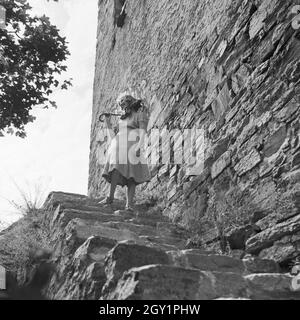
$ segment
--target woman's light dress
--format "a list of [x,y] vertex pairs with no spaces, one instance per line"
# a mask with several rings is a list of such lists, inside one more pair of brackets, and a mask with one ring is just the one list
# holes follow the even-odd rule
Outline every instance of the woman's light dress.
[[147,162],[142,152],[137,152],[136,147],[138,143],[138,139],[137,137],[141,135],[141,128],[146,128],[149,120],[146,110],[141,109],[137,112],[133,112],[130,117],[119,122],[119,133],[112,139],[107,152],[107,158],[102,175],[110,184],[112,174],[115,169],[119,173],[117,184],[123,186],[128,185],[128,181],[133,181],[137,185],[151,180],[151,178]]

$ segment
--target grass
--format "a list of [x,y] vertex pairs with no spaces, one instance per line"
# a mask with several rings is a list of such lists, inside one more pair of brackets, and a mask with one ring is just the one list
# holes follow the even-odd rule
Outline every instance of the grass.
[[[222,253],[227,253],[229,249],[227,243],[226,233],[234,228],[242,227],[253,223],[254,213],[260,211],[258,206],[254,202],[249,191],[241,191],[237,186],[226,192],[220,192],[217,194],[214,189],[211,189],[209,193],[208,207],[204,218],[200,219],[198,222],[194,221],[193,225],[194,237],[199,246],[202,242],[201,236],[209,229],[215,228],[218,235],[220,249]],[[271,208],[268,210],[272,216],[275,216],[277,221],[287,218],[298,212],[298,210],[295,205],[295,192],[299,192],[300,188],[300,185],[296,185],[291,189],[284,192],[277,190],[275,200]]]
[[21,268],[25,268],[33,264],[36,257],[42,252],[51,252],[48,239],[48,231],[46,226],[43,222],[43,217],[45,212],[42,206],[44,198],[44,191],[36,185],[34,188],[28,188],[27,192],[26,192],[16,185],[19,192],[20,202],[13,201],[9,201],[12,206],[20,213],[21,218],[11,226],[2,232],[0,239],[0,263],[4,265],[9,271],[16,272]]
[[8,224],[4,222],[0,221],[0,232],[8,227]]
[[210,189],[208,205],[207,215],[215,227],[218,233],[219,241],[220,245],[220,249],[222,253],[226,253],[228,248],[227,247],[226,230],[231,229],[249,224],[253,215],[253,213],[257,210],[257,206],[253,203],[250,194],[246,191],[241,191],[238,187],[234,187],[230,191],[217,194],[214,189]]
[[33,185],[26,183],[25,188],[21,188],[15,181],[12,181],[19,195],[19,199],[15,200],[5,199],[10,204],[13,209],[17,210],[17,212],[23,216],[30,214],[34,214],[35,212],[40,210],[46,197],[46,187],[41,186],[41,183],[37,183]]

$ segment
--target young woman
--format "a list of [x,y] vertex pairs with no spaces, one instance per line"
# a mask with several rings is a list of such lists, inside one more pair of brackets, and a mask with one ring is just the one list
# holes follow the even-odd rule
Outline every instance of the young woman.
[[[144,138],[147,129],[148,119],[147,111],[141,100],[138,100],[129,95],[125,95],[116,102],[125,114],[120,118],[118,134],[112,138],[110,145],[108,149],[106,163],[102,175],[110,185],[110,193],[107,198],[100,202],[100,204],[113,204],[114,196],[117,185],[123,186],[127,186],[127,200],[125,210],[133,211],[133,204],[136,186],[139,184],[150,181],[150,174],[146,160],[143,154],[142,149],[144,142]],[[106,114],[105,119],[107,128],[111,130],[111,124],[109,118],[109,114]]]

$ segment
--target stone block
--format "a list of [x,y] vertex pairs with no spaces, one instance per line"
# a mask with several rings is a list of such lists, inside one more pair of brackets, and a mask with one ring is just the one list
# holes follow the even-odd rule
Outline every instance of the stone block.
[[246,246],[246,251],[253,254],[258,253],[264,249],[271,247],[274,243],[276,241],[286,236],[295,234],[300,231],[300,214],[289,220],[282,223],[277,224],[263,231],[248,239]]
[[245,277],[250,291],[250,299],[265,299],[269,300],[284,299],[300,299],[300,292],[293,291],[292,286],[293,276],[286,274],[279,274],[273,273],[269,274],[266,273],[256,274],[249,275]]
[[198,269],[202,271],[208,271],[227,272],[240,273],[240,274],[244,272],[244,267],[243,262],[239,259],[234,258],[224,255],[194,253],[193,251],[187,250],[181,251],[172,251],[168,252],[172,262],[177,266],[187,268]]
[[280,148],[284,142],[286,138],[287,133],[286,128],[287,127],[283,126],[280,128],[268,138],[266,143],[264,147],[264,155],[265,157],[269,157],[276,153]]
[[234,168],[238,175],[241,176],[243,175],[252,169],[261,162],[261,157],[259,153],[254,149],[253,149],[235,165]]
[[247,295],[246,282],[240,275],[232,273],[205,272],[193,269],[186,269],[172,266],[154,265],[150,265],[138,268],[134,268],[125,273],[123,277],[120,279],[116,288],[108,297],[108,299],[115,300],[151,300],[155,299],[160,300],[202,300],[215,299],[221,297],[244,297]]
[[211,170],[211,175],[213,179],[214,179],[220,175],[225,169],[226,168],[230,165],[231,161],[231,155],[230,151],[227,151],[217,159],[213,164]]
[[278,264],[273,260],[265,259],[261,259],[257,257],[250,257],[243,259],[244,266],[247,273],[278,273],[280,272],[280,268]]

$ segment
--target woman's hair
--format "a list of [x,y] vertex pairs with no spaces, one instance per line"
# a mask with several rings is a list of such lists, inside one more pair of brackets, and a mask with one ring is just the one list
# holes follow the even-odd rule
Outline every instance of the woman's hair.
[[132,115],[133,112],[137,112],[138,110],[144,106],[142,100],[135,99],[135,98],[129,95],[126,95],[117,100],[118,105],[121,107],[122,111],[124,111],[124,115],[121,116],[121,119],[124,120]]

